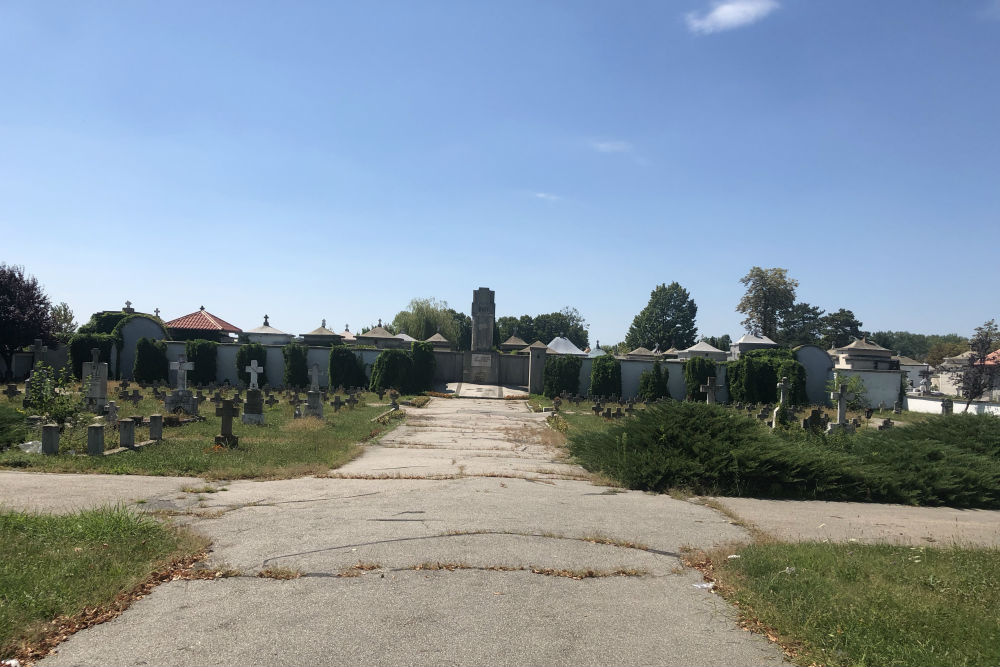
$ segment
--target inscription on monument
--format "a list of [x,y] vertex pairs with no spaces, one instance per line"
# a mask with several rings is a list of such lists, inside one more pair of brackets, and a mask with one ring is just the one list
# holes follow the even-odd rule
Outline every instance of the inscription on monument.
[[492,356],[488,354],[477,354],[473,353],[472,356],[471,365],[474,367],[492,367]]

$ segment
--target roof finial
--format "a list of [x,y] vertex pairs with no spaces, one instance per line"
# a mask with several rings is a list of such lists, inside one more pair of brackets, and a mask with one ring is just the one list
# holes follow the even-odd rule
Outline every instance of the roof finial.
[[382,327],[382,321],[380,317],[378,320],[378,327]]
[[349,332],[349,325],[345,323],[345,332]]
[[264,316],[264,322],[263,326],[269,326],[268,316],[266,313]]
[[321,320],[321,326],[322,328],[326,328],[326,322],[325,318]]
[[202,304],[199,309],[199,310],[204,311],[205,309],[205,308]]

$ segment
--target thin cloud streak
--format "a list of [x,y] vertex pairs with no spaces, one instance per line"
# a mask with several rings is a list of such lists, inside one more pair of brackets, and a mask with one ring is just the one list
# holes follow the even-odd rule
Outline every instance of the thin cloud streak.
[[550,202],[560,201],[562,198],[559,196],[554,194],[543,192],[535,192],[532,196],[537,199]]
[[590,144],[592,149],[598,152],[605,153],[632,153],[635,149],[630,143],[622,141],[613,141],[594,141]]
[[725,0],[715,2],[710,11],[703,13],[691,12],[685,16],[688,28],[693,33],[705,35],[734,29],[750,25],[761,20],[781,6],[776,0]]

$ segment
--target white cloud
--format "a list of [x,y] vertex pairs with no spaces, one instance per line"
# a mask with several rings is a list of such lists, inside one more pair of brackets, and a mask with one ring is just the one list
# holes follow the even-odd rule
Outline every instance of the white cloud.
[[560,196],[549,193],[543,192],[533,192],[533,197],[540,200],[552,202],[561,200]]
[[722,0],[714,3],[710,11],[703,13],[691,12],[686,15],[686,21],[690,31],[699,34],[708,34],[737,28],[749,25],[764,18],[779,7],[777,0]]
[[615,141],[594,141],[590,144],[593,149],[599,152],[606,153],[629,153],[633,152],[634,148],[630,143],[622,141]]

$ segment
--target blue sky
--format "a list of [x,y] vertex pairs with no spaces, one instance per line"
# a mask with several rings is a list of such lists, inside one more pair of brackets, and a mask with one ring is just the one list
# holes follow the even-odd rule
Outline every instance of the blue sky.
[[476,286],[496,289],[498,314],[535,314],[573,305],[590,324],[591,340],[619,341],[657,283],[679,281],[697,301],[700,334],[740,336],[739,279],[752,265],[785,267],[800,282],[799,299],[829,310],[852,308],[866,328],[965,333],[999,313],[995,293],[1000,270],[1000,0],[662,0],[658,2],[505,2],[4,2],[0,8],[0,261],[23,265],[43,283],[53,302],[68,301],[82,323],[95,310],[119,308],[125,300],[170,319],[204,307],[245,329],[258,326],[265,311],[276,327],[296,334],[313,329],[323,317],[337,330],[390,319],[414,297],[436,297],[467,313]]

